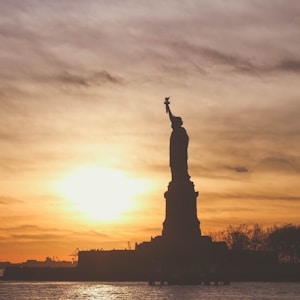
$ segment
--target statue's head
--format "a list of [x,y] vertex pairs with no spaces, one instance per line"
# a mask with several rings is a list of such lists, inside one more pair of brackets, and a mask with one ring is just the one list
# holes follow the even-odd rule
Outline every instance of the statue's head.
[[183,125],[183,121],[182,121],[181,117],[174,117],[172,123],[172,128],[182,127],[181,126]]

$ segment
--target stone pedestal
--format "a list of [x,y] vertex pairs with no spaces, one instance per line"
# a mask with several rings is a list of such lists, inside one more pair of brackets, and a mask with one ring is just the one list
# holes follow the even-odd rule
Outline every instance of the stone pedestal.
[[164,239],[176,241],[176,240],[185,242],[190,241],[196,240],[200,235],[201,237],[200,223],[197,217],[197,206],[196,202],[198,194],[199,193],[195,191],[193,182],[189,180],[183,181],[171,181],[169,184],[168,189],[165,193],[164,196],[166,200],[166,214],[165,219],[163,223],[163,227],[162,236]]

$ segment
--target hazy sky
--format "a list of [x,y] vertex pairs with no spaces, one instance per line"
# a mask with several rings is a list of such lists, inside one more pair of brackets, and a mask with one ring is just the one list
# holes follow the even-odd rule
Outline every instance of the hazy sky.
[[[171,129],[163,103],[165,96],[171,96],[171,108],[174,114],[182,117],[190,138],[189,155],[189,166],[191,178],[199,192],[198,203],[198,214],[203,232],[232,225],[257,223],[268,226],[290,222],[300,224],[300,123],[299,119],[300,105],[300,2],[296,0],[133,1],[63,0],[2,0],[0,6],[0,261],[8,260],[43,259],[47,256],[69,259],[75,248],[127,248],[129,243],[141,242],[161,233],[165,210],[164,194],[170,179],[168,151]],[[69,195],[94,191],[88,182],[95,181],[96,174],[111,169],[119,173],[106,177],[106,182],[99,177],[97,196],[106,200],[113,206],[120,206],[122,196],[127,188],[132,190],[131,206],[122,212],[119,218],[105,220],[88,214],[82,208],[89,195],[80,204]],[[78,192],[79,183],[71,180],[67,194],[61,192],[61,184],[66,190],[66,180],[74,178],[75,174],[82,174],[83,189]],[[130,187],[129,180],[142,188],[137,191]],[[108,196],[110,189],[114,197]],[[84,173],[79,170],[91,170]]]

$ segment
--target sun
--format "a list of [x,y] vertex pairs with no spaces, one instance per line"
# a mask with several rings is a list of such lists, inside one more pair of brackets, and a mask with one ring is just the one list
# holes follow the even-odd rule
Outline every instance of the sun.
[[59,187],[60,192],[70,203],[77,210],[84,214],[87,218],[96,220],[109,221],[120,219],[125,212],[133,208],[134,204],[134,198],[145,191],[146,187],[145,181],[141,179],[129,177],[124,173],[118,170],[112,169],[92,167],[89,166],[78,169],[68,175],[60,182]]

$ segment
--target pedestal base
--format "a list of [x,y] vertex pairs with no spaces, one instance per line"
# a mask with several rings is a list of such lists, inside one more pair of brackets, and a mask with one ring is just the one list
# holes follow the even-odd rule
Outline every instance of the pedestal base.
[[189,180],[183,181],[176,182],[172,181],[169,183],[168,190],[164,195],[166,202],[166,213],[165,220],[163,223],[163,228],[162,235],[164,239],[171,240],[180,240],[191,241],[198,238],[201,234],[200,227],[200,223],[197,217],[197,207],[196,202],[198,194],[194,189],[194,184]]

